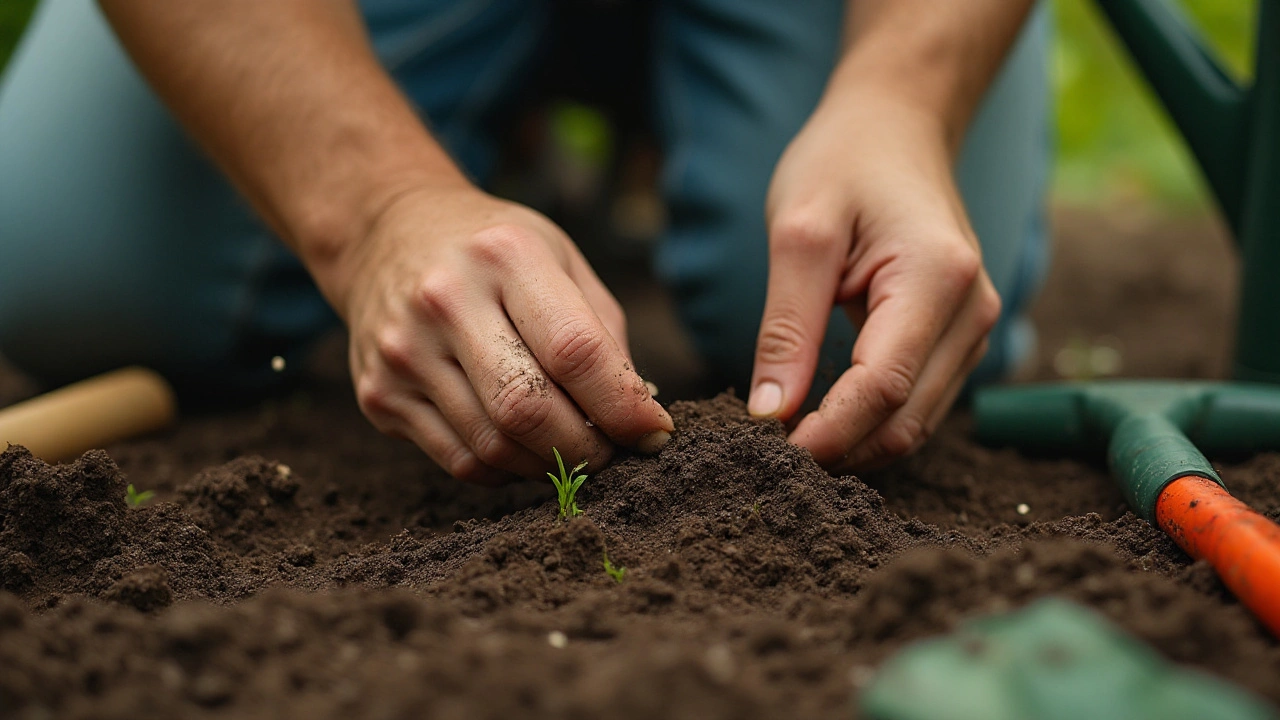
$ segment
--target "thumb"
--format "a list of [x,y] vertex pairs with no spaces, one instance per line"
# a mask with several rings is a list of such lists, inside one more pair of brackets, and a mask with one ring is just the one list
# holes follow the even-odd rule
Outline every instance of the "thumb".
[[799,408],[811,386],[818,359],[818,352],[826,330],[843,266],[841,258],[845,242],[839,230],[818,230],[812,225],[781,224],[771,235],[769,273],[765,308],[758,337],[748,407],[753,416],[789,419]]

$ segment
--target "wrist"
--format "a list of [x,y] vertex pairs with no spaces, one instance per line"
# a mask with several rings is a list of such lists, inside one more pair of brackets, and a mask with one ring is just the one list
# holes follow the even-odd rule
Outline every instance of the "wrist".
[[1004,58],[1030,8],[1032,0],[975,0],[969,3],[937,3],[932,0],[862,0],[850,3],[845,30],[845,51],[833,73],[828,92],[850,85],[874,89],[875,93],[932,116],[941,125],[953,154],[958,149],[970,118]]
[[959,143],[953,141],[956,135],[944,112],[912,95],[868,77],[855,75],[834,77],[809,122],[812,132],[821,132],[842,143],[864,144],[868,142],[880,147],[890,144],[899,163],[917,166],[926,158],[928,167],[940,163],[949,175]]
[[898,130],[922,133],[932,139],[936,138],[952,153],[957,152],[968,117],[954,90],[954,74],[945,68],[930,70],[919,69],[913,74],[899,63],[887,59],[870,57],[870,51],[864,50],[847,52],[834,70],[823,97],[822,106],[829,108],[849,108],[863,117],[883,117],[886,121],[904,123]]
[[382,173],[373,181],[349,190],[344,203],[324,203],[322,198],[312,212],[305,214],[295,237],[295,248],[322,293],[341,317],[348,317],[347,307],[355,277],[369,264],[376,238],[400,206],[409,203],[438,205],[448,202],[445,197],[465,193],[481,193],[451,164],[446,168],[410,168]]

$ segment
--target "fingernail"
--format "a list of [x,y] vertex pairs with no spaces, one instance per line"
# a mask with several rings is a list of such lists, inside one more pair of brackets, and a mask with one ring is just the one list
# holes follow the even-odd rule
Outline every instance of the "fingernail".
[[776,415],[782,406],[782,390],[779,384],[771,381],[766,381],[756,386],[749,396],[748,410],[751,415],[759,417],[766,417]]
[[650,433],[641,438],[637,444],[635,449],[644,454],[655,454],[663,448],[668,442],[670,438],[670,432],[659,430]]

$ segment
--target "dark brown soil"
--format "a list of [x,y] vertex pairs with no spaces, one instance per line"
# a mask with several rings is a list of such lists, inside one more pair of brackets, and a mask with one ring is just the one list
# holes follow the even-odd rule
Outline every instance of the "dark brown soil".
[[[626,456],[592,473],[579,498],[584,517],[558,520],[549,482],[487,491],[451,482],[411,447],[379,436],[358,416],[334,345],[300,391],[254,408],[186,419],[171,432],[87,454],[75,463],[50,467],[15,448],[0,456],[0,717],[639,718],[852,717],[854,698],[882,660],[909,641],[949,630],[965,618],[1015,607],[1050,593],[1094,607],[1174,660],[1228,678],[1280,704],[1280,646],[1225,591],[1205,565],[1190,562],[1169,540],[1128,512],[1101,467],[1080,461],[1024,458],[1011,449],[984,449],[968,439],[968,417],[959,412],[921,455],[865,478],[831,478],[786,440],[778,423],[752,421],[732,395],[670,405],[679,433],[657,458]],[[1221,259],[1226,250],[1204,242],[1206,227],[1140,226],[1141,232],[1065,215],[1059,269],[1111,288],[1087,269],[1093,262],[1126,290],[1077,294],[1052,282],[1039,316],[1046,329],[1044,377],[1061,342],[1117,334],[1129,374],[1213,375],[1222,369],[1222,344],[1191,343],[1199,316],[1223,340],[1224,284],[1188,287],[1132,279],[1123,273],[1170,273],[1167,264],[1128,263],[1088,253],[1149,253],[1158,241]],[[1266,454],[1221,469],[1235,495],[1280,518],[1280,454]],[[1130,238],[1134,244],[1076,244],[1072,222]],[[1132,335],[1112,324],[1127,304],[1153,318]],[[1177,333],[1183,340],[1146,359],[1142,334]],[[124,483],[158,491],[158,502],[136,509],[125,503]],[[0,402],[32,392],[20,377],[0,372]],[[619,584],[604,570],[604,555],[627,570]],[[659,331],[670,322],[633,312]],[[668,365],[657,354],[636,362]]]

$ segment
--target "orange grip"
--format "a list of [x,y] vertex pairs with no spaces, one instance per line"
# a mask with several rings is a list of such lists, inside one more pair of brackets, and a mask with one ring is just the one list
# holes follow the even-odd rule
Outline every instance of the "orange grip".
[[1191,556],[1211,563],[1225,584],[1276,636],[1280,638],[1280,527],[1229,494],[1217,483],[1206,478],[1192,475],[1176,479],[1163,490],[1156,503],[1157,524]]

